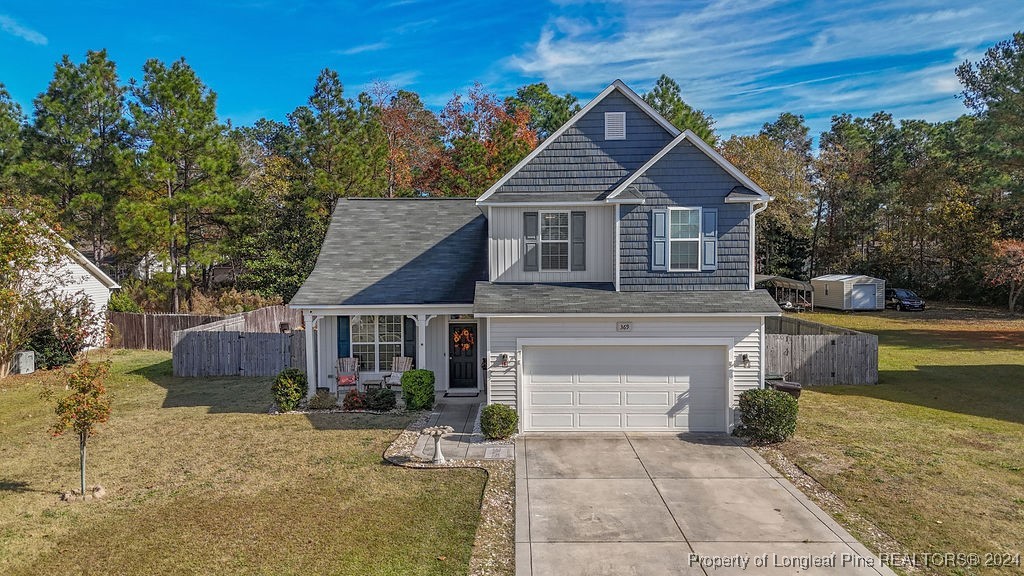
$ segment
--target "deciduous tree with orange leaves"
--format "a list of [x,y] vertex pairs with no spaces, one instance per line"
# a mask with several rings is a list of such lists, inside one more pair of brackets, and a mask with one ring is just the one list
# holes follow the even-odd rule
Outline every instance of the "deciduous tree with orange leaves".
[[446,196],[478,196],[537,146],[537,134],[530,126],[530,109],[524,106],[510,111],[494,94],[486,91],[479,83],[470,89],[466,98],[456,93],[439,116],[445,131],[445,148],[436,168],[436,184],[438,194]]

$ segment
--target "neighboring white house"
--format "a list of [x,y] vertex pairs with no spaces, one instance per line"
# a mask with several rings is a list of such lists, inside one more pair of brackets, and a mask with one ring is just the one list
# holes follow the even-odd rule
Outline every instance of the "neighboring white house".
[[65,241],[67,256],[54,271],[53,276],[60,281],[59,291],[67,295],[82,294],[89,299],[96,314],[102,323],[89,347],[101,347],[105,345],[106,323],[106,313],[111,291],[120,287],[115,281],[77,250]]
[[848,274],[831,274],[817,277],[810,280],[814,290],[814,306],[842,310],[882,310],[885,306],[885,280],[864,275]]

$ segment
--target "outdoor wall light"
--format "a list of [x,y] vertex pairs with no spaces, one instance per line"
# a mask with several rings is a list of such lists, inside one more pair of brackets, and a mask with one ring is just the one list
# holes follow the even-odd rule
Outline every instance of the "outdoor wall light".
[[508,354],[501,354],[499,357],[499,362],[501,367],[507,367],[509,359]]
[[739,356],[739,363],[742,367],[746,368],[750,368],[750,359],[748,354],[744,353]]

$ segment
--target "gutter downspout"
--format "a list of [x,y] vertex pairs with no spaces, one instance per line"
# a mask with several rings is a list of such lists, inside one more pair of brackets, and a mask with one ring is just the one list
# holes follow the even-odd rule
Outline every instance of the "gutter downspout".
[[749,218],[750,234],[750,259],[749,282],[749,289],[754,291],[755,285],[755,278],[756,246],[756,215],[765,210],[768,206],[768,202],[774,199],[770,196],[768,199],[752,203],[752,206],[760,203],[760,206],[752,210]]

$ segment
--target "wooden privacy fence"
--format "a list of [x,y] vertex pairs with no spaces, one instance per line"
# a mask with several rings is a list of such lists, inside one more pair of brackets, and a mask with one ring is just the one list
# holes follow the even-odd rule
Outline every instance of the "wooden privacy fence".
[[213,376],[273,376],[289,366],[305,370],[305,345],[304,332],[300,330],[289,333],[267,333],[226,330],[215,331],[191,329],[174,332],[173,341],[172,367],[174,375],[186,377]]
[[292,330],[302,325],[301,312],[282,306],[271,306],[178,331],[173,333],[172,367],[174,376],[196,377],[201,376],[273,376],[285,368],[292,367],[305,371],[305,340],[303,330]]
[[170,351],[172,346],[172,332],[222,320],[225,316],[178,314],[142,314],[115,312],[109,312],[108,320],[113,332],[110,345],[115,348],[159,350]]
[[809,386],[848,384],[878,384],[878,336],[788,317],[776,318],[768,317],[766,321],[765,350],[765,366],[767,374],[789,374],[788,379]]

